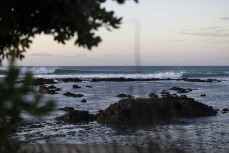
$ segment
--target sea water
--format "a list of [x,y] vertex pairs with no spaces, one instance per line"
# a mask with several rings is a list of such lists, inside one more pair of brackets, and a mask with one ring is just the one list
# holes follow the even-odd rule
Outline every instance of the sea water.
[[[127,126],[100,124],[96,122],[69,124],[59,123],[54,119],[66,112],[57,110],[53,111],[47,116],[40,118],[34,118],[27,115],[22,116],[25,118],[23,125],[19,127],[19,132],[12,136],[23,141],[28,141],[32,143],[59,143],[82,144],[91,144],[95,143],[102,144],[111,144],[116,143],[126,145],[141,145],[145,146],[150,142],[155,142],[164,148],[180,148],[190,152],[197,152],[201,149],[201,152],[229,152],[229,113],[222,113],[223,108],[229,108],[229,67],[171,67],[161,66],[155,67],[151,66],[143,67],[109,67],[111,66],[95,67],[20,67],[21,71],[21,76],[29,71],[33,72],[35,77],[48,78],[64,78],[69,77],[76,78],[80,78],[85,81],[77,83],[60,83],[54,85],[62,89],[57,95],[44,95],[44,99],[55,99],[58,108],[69,106],[79,110],[87,110],[91,113],[95,113],[106,108],[110,105],[120,100],[116,95],[122,93],[129,94],[135,97],[148,97],[149,93],[153,92],[159,94],[163,90],[167,90],[171,93],[174,93],[170,88],[174,86],[178,87],[196,89],[186,94],[186,95],[212,107],[219,110],[218,115],[211,117],[205,117],[190,119],[182,118],[179,123],[161,124],[154,124],[138,126]],[[222,82],[207,83],[209,82],[191,82],[168,80],[162,81],[145,81],[123,82],[90,82],[89,80],[93,78],[120,78],[118,77],[143,79],[148,78],[183,78],[218,79]],[[82,98],[65,97],[62,93],[69,92],[85,94],[83,98],[88,101],[85,103],[81,103]],[[0,68],[0,74],[3,78],[7,68]],[[81,89],[73,89],[72,85],[80,85]],[[206,94],[206,97],[201,97],[200,94]],[[93,88],[86,88],[87,84]]]

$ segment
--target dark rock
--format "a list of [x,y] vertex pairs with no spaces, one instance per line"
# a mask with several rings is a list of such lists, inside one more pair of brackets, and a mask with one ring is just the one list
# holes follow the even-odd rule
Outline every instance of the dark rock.
[[48,79],[40,78],[36,78],[38,79],[34,79],[32,82],[32,85],[37,86],[47,84],[53,84],[58,83],[53,79]]
[[55,89],[58,88],[53,85],[52,85],[47,88],[51,89]]
[[61,89],[60,88],[56,88],[55,91],[61,91]]
[[77,85],[73,85],[73,89],[76,89],[81,88],[81,87]]
[[132,96],[131,95],[123,94],[118,94],[117,97],[122,98],[129,97],[127,98],[132,98]]
[[[53,92],[56,91],[61,91],[61,89],[56,87],[57,86],[52,85],[47,88],[51,91],[50,92],[50,94],[56,94],[56,92]],[[53,90],[53,91],[52,91],[50,90]]]
[[91,79],[91,82],[107,81],[119,82],[123,82],[138,81],[167,81],[165,80],[169,81],[173,80],[178,81],[195,82],[211,82],[209,83],[214,82],[221,82],[221,80],[211,79],[204,80],[198,79],[191,79],[187,78],[175,79],[167,78],[163,79],[157,78],[145,79],[141,79],[125,78],[121,77],[119,78],[97,78]]
[[154,93],[150,93],[149,96],[151,98],[158,98],[158,95]]
[[49,88],[45,86],[40,86],[39,88],[39,92],[42,93],[49,93]]
[[180,98],[187,99],[185,98],[189,98],[185,95],[181,95]]
[[82,99],[82,100],[80,101],[84,103],[88,101],[86,99]]
[[192,91],[192,89],[188,88],[186,89],[178,87],[173,87],[171,88],[170,89],[170,90],[177,91],[177,93],[186,93]]
[[57,94],[56,90],[49,90],[48,94]]
[[203,97],[206,97],[206,94],[202,94],[199,96]]
[[92,88],[92,86],[88,85],[85,86],[88,88]]
[[208,83],[215,82],[222,82],[220,80],[214,79],[209,79],[205,80],[199,79],[193,79],[185,78],[180,79],[187,82],[210,82]]
[[225,112],[229,111],[229,109],[228,108],[224,108],[223,111]]
[[61,110],[69,112],[74,111],[74,109],[75,108],[71,107],[66,106],[66,107],[58,109],[59,110]]
[[163,121],[167,121],[173,118],[185,117],[189,118],[196,117],[213,116],[218,113],[211,107],[194,100],[195,99],[184,97],[178,97],[168,96],[168,98],[156,98],[158,99],[149,98],[145,99],[141,98],[135,99],[123,99],[116,103],[111,105],[106,109],[102,112],[99,112],[96,116],[97,122],[103,123],[120,124],[120,123],[124,124],[128,124],[137,123],[135,124],[158,122]]
[[60,80],[63,82],[81,82],[83,81],[78,78],[64,78]]
[[76,110],[72,111],[62,116],[56,118],[57,120],[67,122],[85,122],[92,121],[94,120],[94,116],[93,114],[89,114],[89,112],[87,111]]
[[97,111],[100,113],[101,113],[104,111],[102,110]]
[[52,90],[45,86],[40,86],[39,88],[39,92],[42,93],[53,94],[57,94],[55,90]]
[[81,94],[76,94],[69,92],[67,92],[63,94],[64,96],[73,97],[83,97],[85,95]]

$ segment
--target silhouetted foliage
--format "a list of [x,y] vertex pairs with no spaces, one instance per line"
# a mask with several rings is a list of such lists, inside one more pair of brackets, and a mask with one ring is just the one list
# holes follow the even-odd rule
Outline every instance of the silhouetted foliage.
[[[101,43],[101,38],[95,35],[95,31],[99,28],[103,26],[109,30],[109,28],[118,28],[121,22],[122,18],[116,17],[113,11],[107,11],[105,7],[101,5],[108,0],[55,0],[57,1],[49,0],[1,0],[0,3],[0,56],[1,56],[0,60],[6,56],[8,52],[12,50],[16,52],[16,57],[20,59],[24,58],[22,53],[26,51],[30,46],[32,42],[32,38],[36,35],[41,33],[53,35],[55,41],[63,44],[67,41],[76,36],[75,44],[90,49],[94,46],[97,46],[100,41]],[[113,0],[121,4],[128,0]]]
[[[29,73],[25,74],[22,79],[20,76],[20,71],[14,64],[16,58],[23,59],[24,57],[23,53],[30,47],[33,38],[37,35],[41,34],[52,35],[57,42],[64,44],[73,37],[76,37],[75,44],[90,49],[94,46],[97,46],[102,39],[94,33],[101,27],[105,27],[109,30],[112,28],[118,28],[121,23],[122,18],[116,17],[113,11],[107,11],[103,4],[108,0],[55,0],[57,1],[49,0],[1,0],[0,3],[0,66],[3,58],[11,59],[7,73],[4,79],[0,79],[0,152],[16,152],[12,149],[17,149],[15,142],[8,138],[13,126],[20,120],[20,115],[24,112],[33,115],[42,115],[48,112],[52,108],[54,107],[54,103],[50,101],[47,102],[41,107],[41,96],[31,87],[32,81],[32,75]],[[128,0],[113,0],[120,4],[122,4]],[[16,84],[19,78],[21,79],[23,84]],[[33,99],[27,97],[32,94]],[[138,0],[132,0],[136,2]]]
[[[19,77],[19,72],[20,72],[18,68],[14,66],[15,56],[11,54],[10,59],[11,57],[10,65],[8,69],[7,73],[4,79],[0,80],[0,152],[2,153],[7,152],[15,152],[16,147],[16,143],[14,141],[9,138],[9,134],[14,130],[13,126],[15,126],[21,119],[21,114],[23,113],[27,113],[31,115],[37,115],[35,116],[47,114],[46,113],[51,109],[54,107],[54,103],[51,101],[46,102],[42,106],[41,101],[41,95],[40,95],[31,87],[32,79],[32,74],[28,73],[25,74],[23,78],[19,78],[23,80],[21,84],[17,84],[16,81],[18,81]],[[46,109],[39,109],[40,107],[44,108],[48,108]],[[27,96],[30,95],[32,96],[32,98]]]

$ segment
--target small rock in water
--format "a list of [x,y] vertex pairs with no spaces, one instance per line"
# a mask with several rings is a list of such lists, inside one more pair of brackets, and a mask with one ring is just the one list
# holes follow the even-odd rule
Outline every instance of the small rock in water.
[[132,96],[131,95],[123,94],[119,94],[116,96],[122,98],[129,97],[127,98],[132,98]]
[[81,94],[76,94],[69,92],[67,92],[63,94],[64,96],[73,97],[83,97],[85,95]]
[[49,90],[48,94],[57,94],[55,90]]
[[206,97],[206,94],[202,94],[199,96],[203,97]]
[[80,101],[84,103],[88,101],[86,99],[82,99],[82,100]]
[[224,108],[223,111],[225,112],[229,111],[229,109],[228,108]]
[[76,89],[81,88],[81,87],[77,85],[73,85],[73,89]]
[[92,86],[88,85],[85,86],[88,88],[92,88]]
[[39,92],[42,93],[53,94],[57,94],[55,90],[51,90],[47,87],[43,85],[39,87]]
[[186,89],[178,87],[173,87],[171,88],[170,89],[170,90],[177,91],[177,93],[186,93],[192,91],[192,89],[188,88]]
[[55,89],[58,88],[53,85],[52,85],[47,88],[51,89]]
[[39,88],[39,92],[42,93],[48,93],[49,92],[49,88],[45,86],[40,86]]

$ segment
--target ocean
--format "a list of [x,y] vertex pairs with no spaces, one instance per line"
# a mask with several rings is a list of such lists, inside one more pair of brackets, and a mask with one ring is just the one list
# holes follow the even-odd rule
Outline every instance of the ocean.
[[[180,78],[184,77],[191,78],[229,78],[229,66],[141,66],[137,67],[133,66],[67,66],[45,67],[31,67],[21,67],[21,74],[31,71],[36,77],[55,78],[73,77],[82,78],[117,78],[121,77],[128,78]],[[7,68],[2,66],[0,69],[0,76],[4,76]]]
[[[185,88],[197,89],[185,94],[186,95],[212,107],[219,110],[217,116],[196,118],[189,119],[185,118],[179,119],[179,123],[144,125],[140,126],[138,125],[126,126],[102,124],[96,122],[69,124],[59,123],[54,119],[66,112],[55,110],[45,117],[39,118],[35,118],[23,113],[24,123],[19,128],[19,130],[13,137],[23,141],[28,141],[32,143],[50,143],[87,144],[113,144],[115,143],[125,145],[146,145],[150,142],[156,142],[164,148],[180,148],[190,152],[218,152],[229,152],[229,113],[222,113],[224,108],[229,108],[229,66],[204,67],[200,66],[193,67],[169,66],[144,66],[140,67],[118,66],[81,66],[61,67],[57,66],[55,67],[20,67],[21,71],[21,76],[30,70],[36,78],[81,78],[84,82],[74,83],[70,82],[66,83],[62,82],[54,85],[62,89],[58,94],[52,95],[44,94],[44,99],[51,99],[55,100],[58,108],[69,106],[79,110],[86,110],[94,114],[106,108],[110,105],[120,100],[117,95],[122,93],[129,94],[135,97],[148,97],[149,93],[153,92],[159,95],[163,90],[167,90],[171,93],[175,92],[168,89],[174,86]],[[121,78],[119,77],[141,79],[160,78],[170,78],[174,79],[185,78],[214,79],[223,80],[220,82],[190,82],[171,80],[120,82],[105,81],[91,82],[90,79],[97,78]],[[75,98],[62,96],[66,92],[79,93],[85,96],[82,98]],[[3,77],[6,72],[6,67],[0,67],[0,77]],[[77,85],[81,87],[80,89],[73,89],[71,85]],[[87,103],[81,103],[81,99],[86,99]],[[206,97],[201,97],[200,94],[206,94]],[[86,88],[89,84],[93,88]],[[38,86],[34,88],[38,91]]]

